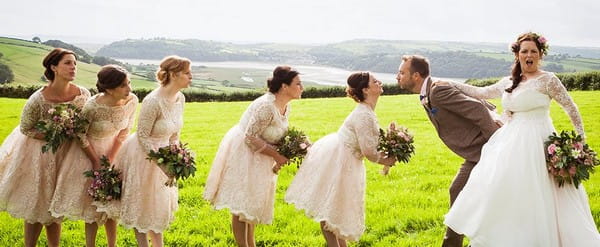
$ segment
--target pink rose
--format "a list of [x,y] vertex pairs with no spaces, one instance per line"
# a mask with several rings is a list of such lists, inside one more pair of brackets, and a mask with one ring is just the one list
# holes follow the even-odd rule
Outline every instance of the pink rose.
[[98,171],[94,171],[94,176],[99,176],[100,175]]
[[554,144],[550,144],[552,145],[549,145],[547,149],[548,153],[548,154],[553,155],[556,151],[556,145]]
[[48,112],[49,114],[53,114],[56,110],[53,108],[49,109]]
[[307,144],[305,143],[300,143],[300,145],[299,145],[302,150],[303,148],[303,150],[307,148]]
[[391,122],[389,126],[389,130],[391,131],[395,131],[396,130],[396,126],[395,122]]
[[576,174],[577,170],[576,166],[573,166],[569,168],[569,173],[572,177],[573,176]]
[[543,44],[547,42],[547,39],[545,37],[541,36],[538,38],[538,42],[541,44]]
[[112,201],[112,195],[111,197],[110,195],[106,197],[106,200],[110,201],[111,199]]
[[583,149],[583,144],[580,142],[576,142],[572,144],[573,148],[574,148],[579,151],[582,151]]

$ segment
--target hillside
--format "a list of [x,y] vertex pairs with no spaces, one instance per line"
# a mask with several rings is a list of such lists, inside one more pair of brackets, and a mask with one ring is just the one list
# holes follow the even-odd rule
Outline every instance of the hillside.
[[[28,86],[33,85],[43,85],[47,83],[42,80],[44,69],[42,65],[42,60],[53,47],[28,41],[3,37],[0,37],[0,51],[3,55],[0,61],[10,67],[15,76],[13,84]],[[83,86],[87,88],[95,88],[96,80],[96,73],[101,69],[99,65],[87,63],[79,61],[78,66],[78,71],[75,83]],[[133,75],[131,79],[134,87],[155,87],[155,83],[146,80],[141,77]]]
[[[195,61],[211,62],[216,61],[246,61],[279,62],[298,64],[309,64],[329,66],[350,70],[365,70],[388,73],[396,73],[400,59],[403,54],[421,54],[426,56],[430,59],[433,73],[441,77],[472,78],[495,77],[505,75],[512,64],[512,54],[508,53],[506,44],[428,41],[353,40],[330,44],[316,46],[266,43],[256,44],[237,44],[225,42],[196,40],[194,39],[180,40],[160,38],[152,39],[129,39],[112,43],[101,48],[96,54],[110,57],[136,59],[159,59],[170,54],[175,54],[187,57]],[[548,58],[544,61],[545,70],[556,72],[567,72],[600,70],[600,48],[570,47],[552,46]]]

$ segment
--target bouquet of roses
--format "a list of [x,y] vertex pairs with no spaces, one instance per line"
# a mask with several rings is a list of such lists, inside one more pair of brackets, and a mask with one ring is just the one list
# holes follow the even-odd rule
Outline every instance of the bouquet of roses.
[[48,150],[52,150],[52,152],[56,152],[60,145],[66,141],[74,138],[79,134],[85,134],[86,130],[85,127],[89,121],[81,116],[81,110],[71,104],[58,104],[49,109],[47,113],[50,114],[50,118],[38,121],[35,126],[36,130],[44,134],[44,138],[47,143],[42,148],[42,152],[47,152]]
[[[387,132],[382,129],[379,129],[379,143],[377,149],[378,151],[383,152],[389,157],[394,156],[397,161],[407,163],[410,159],[415,150],[413,143],[413,136],[409,133],[407,128],[401,126],[398,129],[393,121],[389,126]],[[387,175],[389,171],[390,167],[386,165],[382,171],[382,175]]]
[[191,176],[194,176],[196,171],[196,162],[193,153],[188,149],[187,145],[180,142],[178,142],[158,149],[157,151],[151,150],[148,154],[147,159],[155,161],[160,168],[170,179],[164,184],[167,186],[176,186],[176,180],[179,179],[184,180]]
[[583,143],[582,137],[573,131],[570,132],[563,131],[558,135],[554,133],[549,136],[549,140],[545,142],[546,155],[546,162],[549,173],[552,175],[561,188],[565,182],[574,184],[577,189],[581,181],[589,179],[590,173],[594,173],[594,167],[600,164],[596,153],[588,145]]
[[111,165],[107,157],[103,155],[100,159],[101,168],[97,170],[91,170],[84,172],[84,176],[92,178],[92,182],[87,190],[88,194],[92,197],[94,201],[98,201],[104,203],[114,200],[119,200],[121,197],[121,192],[122,182],[121,173],[118,169],[114,169],[114,165]]
[[299,167],[308,150],[311,144],[308,138],[304,132],[291,127],[287,131],[283,138],[276,144],[277,148],[277,152],[289,159],[289,164],[295,163]]

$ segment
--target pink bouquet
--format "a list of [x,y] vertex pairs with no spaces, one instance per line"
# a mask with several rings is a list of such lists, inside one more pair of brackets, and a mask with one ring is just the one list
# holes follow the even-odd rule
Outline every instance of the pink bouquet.
[[549,140],[545,142],[545,152],[547,168],[550,174],[552,174],[559,187],[563,186],[565,182],[571,183],[577,188],[582,181],[589,179],[590,173],[594,173],[594,167],[600,164],[596,153],[588,145],[583,143],[583,138],[573,131],[569,132],[562,131],[559,135],[553,133],[549,136]]

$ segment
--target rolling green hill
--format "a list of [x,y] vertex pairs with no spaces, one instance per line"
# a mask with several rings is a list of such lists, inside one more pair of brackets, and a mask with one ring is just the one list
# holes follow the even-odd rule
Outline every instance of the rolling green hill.
[[[428,41],[406,41],[362,39],[322,45],[299,45],[264,43],[256,44],[237,44],[225,42],[209,41],[191,39],[181,40],[161,38],[152,39],[130,39],[114,42],[101,48],[97,53],[98,55],[121,58],[138,59],[160,59],[166,55],[175,54],[185,56],[195,61],[249,61],[280,62],[302,64],[324,65],[351,70],[366,70],[378,72],[395,73],[402,54],[419,54],[427,56],[431,62],[434,74],[441,77],[470,78],[477,78],[496,77],[506,74],[511,65],[512,55],[508,52],[506,44],[498,43],[483,43]],[[566,72],[600,70],[600,48],[551,46],[549,59],[544,69],[553,72]]]
[[[42,80],[44,69],[41,62],[48,52],[53,49],[52,47],[28,41],[2,37],[0,37],[0,51],[3,55],[0,61],[10,67],[16,77],[11,84],[15,84],[27,86],[34,85],[44,85],[47,83]],[[100,68],[98,65],[79,62],[77,67],[78,71],[75,83],[83,86],[87,88],[95,88],[96,80],[96,74]],[[131,78],[134,87],[154,88],[156,83],[148,81],[141,77],[133,75]]]

